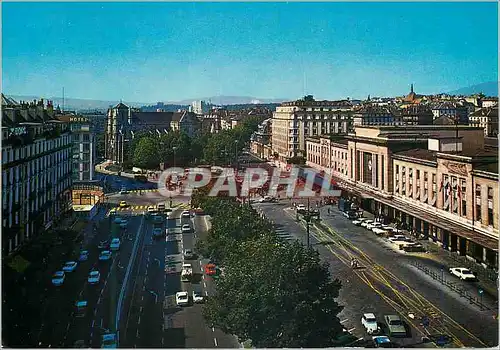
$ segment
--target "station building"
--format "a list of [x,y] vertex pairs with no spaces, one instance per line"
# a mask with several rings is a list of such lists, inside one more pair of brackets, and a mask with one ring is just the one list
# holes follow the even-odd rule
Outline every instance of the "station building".
[[498,175],[498,148],[486,144],[483,128],[460,125],[422,125],[401,127],[393,126],[368,126],[356,127],[353,133],[328,137],[311,137],[306,140],[307,165],[330,174],[344,192],[345,196],[354,200],[363,209],[383,218],[388,222],[395,221],[408,229],[416,232],[445,249],[492,268],[498,268],[498,214],[499,198]]

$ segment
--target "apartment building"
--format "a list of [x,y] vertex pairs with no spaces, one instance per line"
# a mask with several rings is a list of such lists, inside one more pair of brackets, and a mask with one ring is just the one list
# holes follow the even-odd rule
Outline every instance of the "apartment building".
[[469,121],[468,117],[470,113],[474,111],[474,105],[470,103],[470,110],[469,107],[469,103],[466,105],[458,103],[459,102],[445,101],[447,102],[436,103],[431,106],[432,114],[433,112],[434,119],[441,119],[446,118],[450,120],[455,121],[462,125],[468,125]]
[[[329,173],[348,196],[353,197],[361,208],[390,220],[397,220],[446,249],[492,267],[498,268],[498,199],[499,195],[498,178],[498,148],[491,148],[485,144],[484,133],[481,128],[465,126],[434,125],[430,126],[407,126],[404,131],[397,127],[383,126],[359,127],[342,139],[323,138],[307,139],[307,165]],[[458,128],[459,139],[455,137]]]
[[315,101],[311,95],[301,100],[282,103],[273,114],[272,123],[272,142],[273,152],[279,161],[285,162],[290,158],[298,156],[303,156],[306,149],[306,139],[307,137],[331,134],[340,134],[347,133],[350,129],[352,125],[352,105],[348,100],[338,101]]
[[86,117],[75,115],[63,115],[56,118],[69,124],[72,135],[73,148],[72,149],[72,176],[73,182],[85,182],[94,180],[94,176],[96,160],[96,135],[93,129],[93,125],[88,117]]
[[477,126],[483,128],[486,137],[498,137],[498,104],[493,106],[481,108],[469,115],[469,122],[471,126]]
[[2,95],[2,251],[4,255],[9,255],[30,239],[44,232],[71,210],[71,199],[72,141],[69,124],[55,120],[53,107],[51,101],[45,106],[43,100],[27,103],[23,102],[18,103]]

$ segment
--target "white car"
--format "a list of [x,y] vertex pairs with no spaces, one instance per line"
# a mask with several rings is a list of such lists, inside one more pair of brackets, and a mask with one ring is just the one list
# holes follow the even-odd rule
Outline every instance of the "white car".
[[389,238],[389,241],[393,242],[391,243],[400,242],[405,242],[409,240],[403,235],[394,235],[394,236]]
[[466,268],[460,267],[454,267],[456,268],[451,268],[449,269],[450,273],[458,277],[462,280],[466,280],[472,281],[476,280],[476,277],[474,273],[470,270]]
[[77,262],[73,261],[69,261],[71,262],[66,262],[62,269],[65,272],[72,272],[76,269],[77,265]]
[[95,284],[99,283],[100,279],[100,272],[96,270],[89,272],[88,281],[88,283],[91,284]]
[[307,211],[307,207],[303,204],[299,204],[298,206],[297,204],[296,210],[298,213]]
[[100,261],[107,261],[111,259],[111,251],[107,250],[105,250],[101,252],[98,259]]
[[183,226],[182,224],[181,232],[183,233],[187,233],[191,232],[191,228],[189,224],[184,224]]
[[190,211],[184,211],[181,213],[181,217],[184,218],[190,218],[191,216]]
[[382,235],[387,234],[387,231],[382,228],[378,228],[376,227],[371,230],[377,235]]
[[203,303],[204,301],[204,296],[200,293],[196,291],[193,291],[192,296],[194,304],[195,303]]
[[126,187],[122,187],[120,191],[120,194],[128,194],[128,191]]
[[150,214],[156,213],[157,211],[156,207],[154,206],[148,206],[147,211]]
[[357,219],[351,222],[355,225],[358,226],[359,226],[365,221],[368,219],[364,218],[360,218],[358,219]]
[[366,227],[368,230],[372,230],[374,228],[380,227],[383,225],[379,222],[372,222],[374,223],[367,224]]
[[52,284],[55,286],[61,286],[64,282],[65,278],[65,274],[64,271],[58,271],[54,273],[52,277]]
[[189,292],[183,291],[176,293],[176,302],[177,306],[185,306],[189,304],[189,300],[188,293]]
[[364,313],[361,319],[362,324],[366,330],[368,334],[375,334],[379,332],[380,330],[380,326],[379,328],[378,323],[374,314],[372,313]]
[[119,238],[113,238],[110,244],[110,249],[113,251],[119,250],[120,248],[121,243]]
[[371,220],[367,220],[363,221],[360,225],[361,227],[365,227],[366,229],[367,225],[374,223],[373,222],[375,221]]

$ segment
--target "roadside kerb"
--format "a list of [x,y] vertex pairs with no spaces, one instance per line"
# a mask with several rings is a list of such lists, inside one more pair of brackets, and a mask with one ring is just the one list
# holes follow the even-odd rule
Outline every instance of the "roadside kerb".
[[471,303],[469,304],[474,304],[482,308],[480,310],[491,310],[491,308],[487,306],[480,301],[478,297],[474,297],[466,290],[458,286],[444,278],[441,273],[438,273],[428,268],[417,261],[411,261],[411,264],[435,280],[446,286],[466,299]]
[[131,269],[134,263],[137,252],[138,244],[139,241],[142,236],[141,233],[144,222],[144,216],[142,216],[140,224],[132,252],[131,258],[129,262],[124,280],[120,294],[117,307],[117,312],[115,320],[115,329],[117,333],[117,344],[119,344],[119,336],[120,332],[119,329],[119,325],[123,303],[125,292],[127,288],[128,282],[130,275]]

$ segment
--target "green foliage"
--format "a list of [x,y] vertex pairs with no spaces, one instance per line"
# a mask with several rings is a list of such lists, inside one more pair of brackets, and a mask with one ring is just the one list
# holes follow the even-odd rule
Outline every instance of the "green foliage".
[[223,267],[224,272],[216,281],[217,297],[209,299],[203,309],[204,316],[209,324],[231,334],[235,334],[241,340],[251,339],[254,347],[327,347],[333,345],[338,335],[342,333],[342,327],[336,315],[343,309],[335,300],[339,296],[340,281],[331,279],[327,264],[321,262],[318,252],[307,248],[297,242],[289,243],[281,239],[276,235],[272,226],[266,219],[262,219],[254,209],[249,206],[243,205],[231,198],[207,197],[208,188],[194,191],[193,197],[206,213],[212,216],[212,227],[206,239],[197,243],[197,251],[205,257],[209,257]]
[[134,149],[133,164],[138,167],[152,169],[159,167],[159,153],[157,140],[151,136],[147,136],[139,138],[137,144]]

